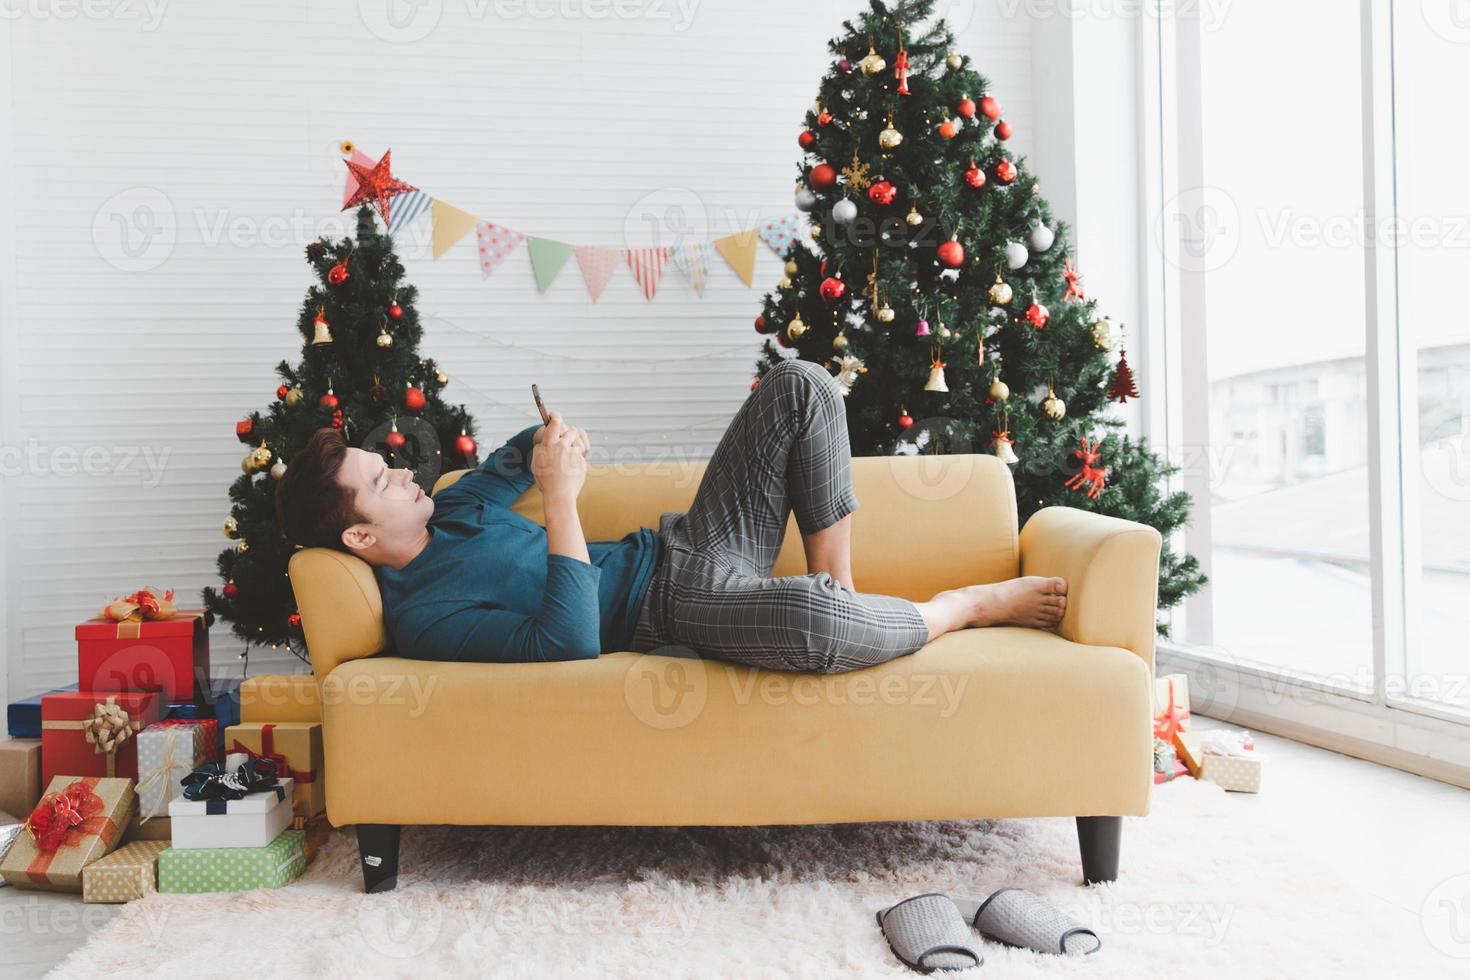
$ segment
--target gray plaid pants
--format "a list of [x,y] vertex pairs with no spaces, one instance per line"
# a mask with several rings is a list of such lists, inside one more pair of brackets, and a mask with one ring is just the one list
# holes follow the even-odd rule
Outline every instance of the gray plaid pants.
[[689,511],[660,515],[663,553],[639,613],[630,647],[644,653],[669,645],[689,648],[683,651],[764,668],[829,673],[871,666],[915,651],[927,643],[928,629],[913,602],[897,596],[851,592],[826,573],[770,578],[792,511],[802,534],[826,528],[857,508],[843,398],[834,379],[818,364],[791,358],[769,370],[743,404],[714,451]]

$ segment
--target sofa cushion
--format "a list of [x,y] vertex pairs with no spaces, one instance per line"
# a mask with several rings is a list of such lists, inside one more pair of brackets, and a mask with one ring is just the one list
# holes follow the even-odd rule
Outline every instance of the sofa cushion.
[[436,663],[381,656],[342,663],[327,678],[322,690],[329,815],[333,823],[731,825],[1050,815],[1143,814],[1150,789],[1151,729],[1147,664],[1128,650],[1074,644],[1048,631],[992,627],[945,634],[913,655],[858,672],[825,676],[757,670],[718,662],[618,652],[590,661],[533,665]]

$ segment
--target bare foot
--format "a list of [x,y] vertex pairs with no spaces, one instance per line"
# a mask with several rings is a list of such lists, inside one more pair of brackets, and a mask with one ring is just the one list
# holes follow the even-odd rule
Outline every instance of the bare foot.
[[1026,576],[998,583],[972,586],[943,592],[935,597],[934,602],[963,604],[962,622],[966,627],[979,627],[1007,625],[1047,629],[1054,628],[1065,614],[1067,582],[1059,577]]

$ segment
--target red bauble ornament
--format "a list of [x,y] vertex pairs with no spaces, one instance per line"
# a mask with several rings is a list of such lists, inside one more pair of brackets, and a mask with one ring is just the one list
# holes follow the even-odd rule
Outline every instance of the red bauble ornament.
[[395,301],[388,309],[388,315],[395,320],[401,319],[403,315],[403,309]]
[[755,319],[754,326],[757,332],[763,334],[767,332],[767,322],[764,315],[759,315]]
[[997,139],[1004,141],[1010,139],[1012,135],[1012,129],[1008,122],[1001,120],[996,125],[994,131]]
[[477,450],[477,444],[473,437],[469,437],[464,429],[462,429],[460,436],[455,439],[455,448],[458,453],[466,459],[472,458],[475,454]]
[[330,387],[319,399],[319,406],[335,409],[339,406],[339,401]]
[[237,597],[239,590],[238,586],[233,580],[226,582],[222,589],[223,596],[228,599],[233,599]]
[[301,617],[299,613],[293,613],[288,616],[288,625],[293,631],[301,628]]
[[996,167],[996,177],[1003,183],[1009,184],[1017,178],[1018,172],[1014,164],[1007,160],[1001,160]]
[[898,426],[902,429],[909,429],[914,423],[914,419],[908,414],[906,410],[903,410],[897,420]]
[[1024,315],[1025,321],[1038,330],[1044,329],[1049,319],[1049,312],[1046,307],[1033,300]]
[[345,261],[332,266],[327,275],[327,281],[334,286],[341,285],[347,281],[349,276]]
[[238,440],[243,443],[248,443],[252,441],[253,429],[253,419],[247,418],[237,422],[235,429]]
[[420,411],[425,407],[426,399],[423,391],[416,387],[410,385],[405,391],[403,400],[405,408],[410,411],[416,412]]
[[979,107],[981,112],[989,119],[993,121],[999,118],[1001,114],[1001,108],[997,100],[990,96],[985,96],[980,100]]
[[983,188],[986,183],[985,173],[972,162],[964,173],[963,178],[968,185],[973,188]]
[[791,342],[785,331],[783,330],[777,332],[775,335],[776,340],[779,345],[785,348],[791,348]]
[[277,399],[284,400],[289,392],[289,387],[282,383],[276,390]]
[[759,378],[752,380],[749,390],[752,392],[756,389],[759,383]]
[[390,431],[385,437],[385,442],[392,450],[396,451],[401,450],[406,443],[406,437],[396,427],[396,423],[394,423]]
[[799,135],[798,142],[801,149],[805,150],[810,148],[816,142],[816,136],[811,130],[803,130]]
[[958,268],[964,263],[965,255],[963,246],[956,240],[952,239],[941,244],[936,251],[936,256],[939,262],[946,267],[952,269]]
[[822,281],[819,287],[819,294],[824,301],[830,304],[840,301],[846,294],[848,286],[838,277],[828,277]]
[[976,110],[976,106],[975,102],[967,97],[960,99],[956,106],[956,112],[962,117],[968,119],[973,117]]
[[891,204],[897,198],[898,190],[892,183],[885,180],[880,180],[871,185],[868,189],[869,200],[878,205],[883,206]]
[[822,127],[827,127],[833,122],[834,118],[830,112],[823,110],[817,114],[817,124]]
[[809,185],[814,190],[825,190],[834,186],[837,178],[837,172],[830,164],[822,163],[813,167],[809,175]]
[[938,132],[941,138],[945,140],[949,140],[955,137],[958,132],[958,128],[952,120],[946,120],[938,126]]

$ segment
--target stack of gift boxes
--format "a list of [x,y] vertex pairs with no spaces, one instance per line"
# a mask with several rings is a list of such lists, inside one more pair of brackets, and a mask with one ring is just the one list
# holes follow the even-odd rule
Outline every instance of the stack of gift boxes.
[[0,742],[0,878],[18,887],[80,892],[87,902],[124,902],[155,890],[189,892],[279,887],[297,876],[327,833],[320,713],[314,681],[310,676],[272,676],[210,684],[207,611],[171,610],[161,617],[95,618],[77,626],[78,684],[8,705],[9,740]]
[[1256,750],[1249,733],[1242,731],[1193,731],[1191,725],[1188,677],[1183,674],[1170,674],[1156,679],[1154,697],[1154,783],[1167,782],[1185,774],[1215,783],[1228,791],[1255,793],[1260,791],[1264,759]]

